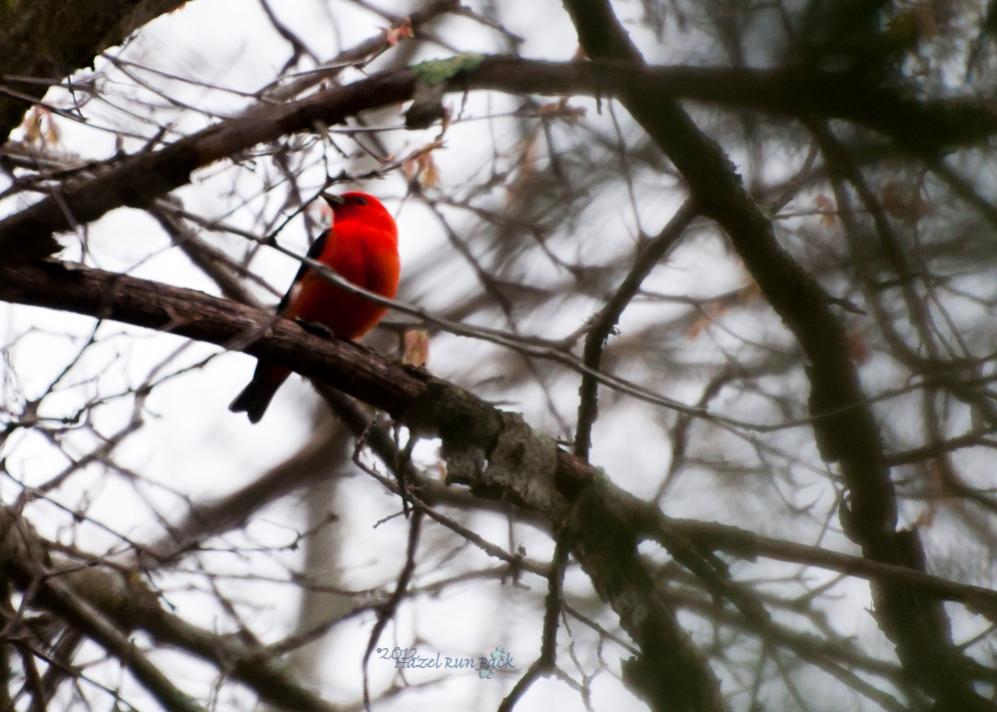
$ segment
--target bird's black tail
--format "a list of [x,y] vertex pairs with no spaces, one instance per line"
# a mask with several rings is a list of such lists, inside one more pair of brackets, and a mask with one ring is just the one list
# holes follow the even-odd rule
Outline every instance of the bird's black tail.
[[228,408],[233,412],[246,412],[251,423],[257,423],[263,416],[277,390],[290,373],[285,369],[274,367],[261,362],[257,366],[251,381],[233,401]]

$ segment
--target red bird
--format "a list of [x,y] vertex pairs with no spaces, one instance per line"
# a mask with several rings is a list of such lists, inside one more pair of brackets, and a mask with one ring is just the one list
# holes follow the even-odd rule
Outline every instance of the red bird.
[[[365,193],[352,192],[341,195],[321,194],[333,210],[334,218],[331,228],[311,245],[308,256],[330,267],[348,281],[387,298],[396,296],[400,272],[395,221],[379,200]],[[387,309],[359,295],[350,293],[334,285],[303,263],[289,289],[277,308],[277,313],[285,318],[322,324],[340,338],[355,340],[367,333],[380,321]],[[251,381],[228,408],[233,412],[246,412],[252,424],[259,421],[277,390],[291,373],[288,369],[260,360]]]

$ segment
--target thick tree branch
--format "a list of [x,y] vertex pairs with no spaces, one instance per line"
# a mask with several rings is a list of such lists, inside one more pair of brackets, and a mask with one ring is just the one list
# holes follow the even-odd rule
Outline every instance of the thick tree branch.
[[50,86],[80,68],[92,63],[98,54],[109,47],[123,42],[131,33],[157,16],[171,11],[184,4],[185,0],[81,0],[70,2],[59,0],[8,0],[0,4],[0,129],[0,144],[20,124],[22,116],[34,101],[41,99]]
[[[375,357],[353,343],[320,339],[293,323],[250,308],[193,291],[83,267],[68,269],[59,263],[0,267],[0,299],[77,312],[131,323],[242,350],[330,384],[391,413],[415,432],[440,436],[451,482],[466,484],[479,496],[502,498],[545,515],[556,529],[567,524],[573,503],[585,496],[584,518],[572,524],[580,529],[576,556],[602,595],[612,601],[624,627],[646,653],[630,663],[631,679],[648,686],[653,671],[668,671],[653,685],[659,698],[665,687],[683,691],[686,709],[723,709],[712,674],[686,636],[638,555],[636,522],[619,503],[629,501],[622,492],[609,503],[604,491],[613,487],[586,463],[556,447],[555,443],[532,432],[519,417],[499,411],[461,389],[421,372],[406,369]],[[588,517],[595,524],[589,529],[582,525]],[[597,481],[602,482],[597,492],[590,486]],[[711,681],[703,689],[700,680]]]
[[369,358],[365,349],[350,342],[323,339],[311,335],[292,322],[272,317],[265,312],[199,292],[104,271],[53,263],[0,267],[0,299],[113,319],[245,351],[251,355],[285,363],[301,374],[327,382],[396,416],[430,387],[423,378],[380,359]]
[[0,568],[5,576],[10,576],[19,588],[36,603],[53,611],[75,628],[83,632],[121,662],[164,708],[173,712],[205,712],[203,708],[191,697],[176,687],[169,678],[140,651],[122,630],[57,577],[52,576],[48,564],[48,550],[25,522],[6,510],[0,510]]
[[[642,646],[664,630],[681,642],[680,659],[687,642],[671,620],[670,610],[635,557],[634,547],[640,538],[655,538],[668,547],[677,535],[704,551],[719,550],[742,556],[763,556],[822,567],[868,578],[884,586],[961,602],[991,618],[997,615],[997,596],[987,590],[951,582],[911,569],[786,542],[771,540],[730,527],[664,518],[657,509],[613,488],[583,461],[553,446],[470,394],[420,372],[404,369],[350,343],[320,339],[287,320],[274,320],[264,312],[189,290],[81,267],[69,269],[62,265],[48,264],[0,268],[0,299],[79,312],[129,322],[223,345],[237,346],[249,353],[266,356],[382,407],[423,432],[442,435],[452,480],[468,483],[476,494],[489,500],[510,501],[544,516],[552,526],[563,526],[573,503],[587,491],[579,516],[576,555],[605,597],[621,606],[625,625]],[[650,615],[662,625],[638,634],[645,615]],[[648,594],[648,605],[632,608],[634,600],[643,601]],[[135,624],[154,619],[141,615]],[[519,456],[513,468],[507,460]]]
[[[54,548],[6,509],[0,512],[0,531],[4,531],[6,544],[0,551],[0,563],[7,568],[22,587],[32,580],[39,580],[37,598],[39,605],[57,613],[99,643],[131,669],[136,678],[151,691],[166,709],[194,712],[203,710],[193,700],[176,689],[165,675],[152,666],[125,633],[143,629],[159,643],[185,650],[214,664],[220,671],[235,678],[255,691],[261,699],[281,708],[315,712],[334,712],[337,708],[303,686],[264,648],[250,649],[236,639],[191,625],[178,616],[163,609],[156,592],[146,586],[138,574],[127,576],[97,567],[80,566],[80,562],[53,563],[49,557]],[[43,568],[40,561],[49,561],[49,565]]]
[[[875,561],[924,570],[925,556],[917,531],[897,531],[896,501],[877,424],[865,398],[841,327],[821,286],[778,244],[770,220],[749,196],[737,172],[719,145],[700,131],[673,96],[657,91],[637,92],[627,89],[620,100],[682,173],[700,210],[721,225],[770,304],[797,338],[807,358],[811,387],[810,406],[813,414],[834,413],[813,423],[818,444],[825,459],[840,462],[851,500],[841,509],[845,532],[862,546],[864,554]],[[994,709],[973,690],[966,657],[952,644],[948,621],[940,604],[889,583],[874,587],[877,617],[881,627],[896,645],[898,654],[913,682],[951,709]],[[592,58],[625,61],[642,68],[644,61],[613,13],[609,0],[566,0],[565,4],[574,21],[583,47]]]
[[[656,108],[684,97],[805,117],[819,111],[828,117],[848,119],[886,133],[915,153],[932,154],[944,146],[974,142],[997,131],[997,114],[981,103],[965,101],[916,101],[888,88],[858,86],[851,75],[808,73],[796,69],[768,70],[633,66],[612,57],[597,63],[550,63],[495,57],[479,62],[453,63],[454,75],[445,81],[444,90],[456,92],[478,89],[557,95],[638,96]],[[300,100],[281,105],[263,103],[235,118],[223,121],[158,150],[149,150],[129,157],[97,177],[61,185],[58,196],[50,196],[0,222],[0,253],[9,259],[27,260],[50,255],[61,249],[51,235],[94,220],[113,209],[124,206],[146,207],[156,198],[189,182],[192,171],[250,148],[296,132],[320,130],[361,112],[410,100],[423,70],[417,67],[383,72],[348,85],[330,88]],[[704,169],[710,162],[709,153],[703,156]]]

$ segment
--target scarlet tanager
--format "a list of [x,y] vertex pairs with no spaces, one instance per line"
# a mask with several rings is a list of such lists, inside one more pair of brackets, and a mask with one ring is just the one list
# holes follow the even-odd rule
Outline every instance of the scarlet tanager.
[[[400,272],[395,221],[379,200],[365,193],[353,192],[341,195],[321,194],[333,210],[333,226],[311,245],[308,256],[331,268],[348,281],[384,297],[393,298],[396,294]],[[351,340],[358,339],[372,329],[384,315],[387,309],[359,295],[347,292],[324,278],[303,262],[290,288],[277,307],[277,313],[285,318],[321,324],[338,337]],[[291,373],[288,369],[261,360],[257,364],[252,380],[228,408],[233,412],[246,412],[251,423],[259,422],[277,390]]]

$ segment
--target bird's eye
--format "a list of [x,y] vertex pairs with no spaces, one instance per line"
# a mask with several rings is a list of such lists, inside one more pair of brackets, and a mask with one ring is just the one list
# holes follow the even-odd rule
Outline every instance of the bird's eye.
[[358,196],[354,198],[353,202],[358,205],[367,205],[367,200],[363,197]]

